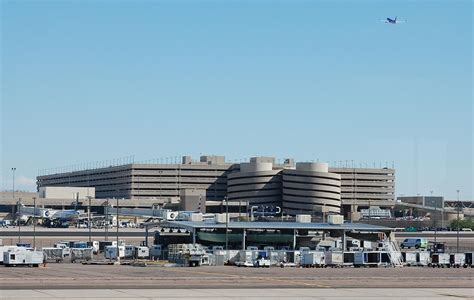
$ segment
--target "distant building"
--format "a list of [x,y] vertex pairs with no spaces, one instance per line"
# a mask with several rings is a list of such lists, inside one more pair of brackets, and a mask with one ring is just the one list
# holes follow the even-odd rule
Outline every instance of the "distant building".
[[440,196],[422,196],[416,195],[418,196],[401,196],[396,199],[402,202],[410,204],[438,208],[442,208],[444,205],[444,201],[445,203],[444,197]]
[[232,164],[225,163],[223,156],[201,156],[199,162],[192,161],[189,156],[184,156],[181,164],[132,164],[56,174],[41,176],[36,177],[38,188],[47,186],[90,187],[95,187],[96,197],[100,198],[155,199],[159,201],[180,196],[183,189],[206,190],[206,200],[221,200],[225,197],[227,190],[227,174]]
[[277,164],[274,157],[252,157],[249,162],[239,163],[227,163],[224,156],[201,156],[199,161],[194,161],[188,156],[184,156],[181,163],[168,164],[146,163],[130,163],[124,165],[37,176],[37,185],[39,190],[45,187],[95,187],[95,195],[97,199],[114,198],[123,198],[135,200],[149,200],[159,204],[176,198],[181,199],[183,208],[203,210],[207,202],[212,203],[213,209],[221,209],[217,204],[227,198],[234,206],[241,207],[241,203],[247,203],[247,207],[259,205],[279,206],[286,214],[319,214],[327,212],[339,213],[343,211],[348,219],[352,218],[351,214],[371,206],[392,207],[395,202],[395,170],[386,168],[377,169],[365,168],[331,168],[325,163],[295,163],[293,159],[286,159],[282,164]]

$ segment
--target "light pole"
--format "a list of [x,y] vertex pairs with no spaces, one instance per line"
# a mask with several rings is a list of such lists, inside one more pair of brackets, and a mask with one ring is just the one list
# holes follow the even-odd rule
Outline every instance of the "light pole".
[[104,221],[105,227],[105,241],[108,241],[108,231],[109,221],[108,210],[109,204],[109,200],[107,197],[106,201],[105,212],[105,223]]
[[12,186],[13,184],[12,191],[12,196],[14,201],[15,199],[15,175],[16,167],[12,167],[14,168],[11,168],[12,172]]
[[[434,241],[436,244],[437,240],[437,224],[436,220],[437,210],[436,203],[433,203],[434,204],[435,212],[433,216],[435,230],[434,235]],[[431,200],[433,202],[433,190],[430,190]]]
[[[18,218],[17,222],[18,228],[18,241],[20,244],[21,240],[21,227],[20,229],[21,214],[19,213],[20,205],[21,204],[18,204],[17,209],[18,209],[17,214]],[[12,167],[14,168],[11,168],[12,172],[12,195],[14,202],[15,200],[15,175],[16,167]]]
[[36,248],[35,244],[36,238],[36,215],[37,211],[36,204],[36,197],[33,197],[34,207],[33,224],[33,246],[34,250]]
[[119,244],[119,197],[117,197],[117,203],[116,201],[117,206],[116,211],[116,231],[117,237],[116,235],[117,251],[117,261],[120,262]]
[[89,237],[89,243],[92,247],[91,234],[91,198],[92,198],[91,196],[87,196],[88,200],[88,221]]
[[456,245],[457,249],[456,252],[459,253],[459,229],[460,225],[459,222],[460,214],[460,210],[461,206],[460,205],[459,194],[460,190],[459,189],[455,192],[457,192],[457,228]]
[[226,252],[228,249],[228,223],[229,219],[228,210],[228,200],[226,196],[224,199],[226,203],[226,225],[225,242],[225,246]]

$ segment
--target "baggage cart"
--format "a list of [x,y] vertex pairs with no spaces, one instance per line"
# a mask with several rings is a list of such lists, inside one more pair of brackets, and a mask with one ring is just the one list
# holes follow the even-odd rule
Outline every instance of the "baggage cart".
[[450,266],[455,268],[459,268],[465,264],[465,254],[463,253],[454,253],[450,254]]
[[325,255],[325,266],[336,267],[342,267],[344,264],[344,257],[343,252],[326,252]]
[[325,253],[323,252],[305,252],[302,254],[301,261],[301,266],[305,268],[312,267],[324,267],[325,263]]
[[430,266],[435,267],[442,268],[450,266],[450,254],[446,253],[433,253],[431,257],[431,262]]
[[473,265],[474,252],[468,252],[464,253],[465,255],[465,262],[463,266],[464,268],[471,267],[472,269]]
[[402,252],[402,256],[404,261],[407,266],[416,266],[417,264],[417,253],[415,252]]
[[417,265],[420,266],[427,266],[430,264],[431,260],[430,253],[426,251],[422,251],[417,253]]

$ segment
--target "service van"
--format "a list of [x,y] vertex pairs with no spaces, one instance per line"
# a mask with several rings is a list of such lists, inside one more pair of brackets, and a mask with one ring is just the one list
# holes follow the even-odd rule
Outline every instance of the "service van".
[[402,242],[400,246],[402,249],[407,248],[409,249],[413,247],[413,248],[418,249],[425,249],[428,247],[428,243],[427,239],[421,238],[407,238]]

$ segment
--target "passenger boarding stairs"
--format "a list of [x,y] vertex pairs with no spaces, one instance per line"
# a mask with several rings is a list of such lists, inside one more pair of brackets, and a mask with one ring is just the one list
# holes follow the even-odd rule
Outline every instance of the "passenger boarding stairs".
[[390,258],[391,263],[393,267],[402,267],[403,265],[402,255],[400,249],[395,241],[388,240],[384,242],[384,246],[387,250]]

